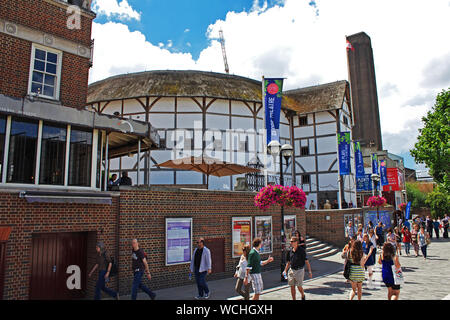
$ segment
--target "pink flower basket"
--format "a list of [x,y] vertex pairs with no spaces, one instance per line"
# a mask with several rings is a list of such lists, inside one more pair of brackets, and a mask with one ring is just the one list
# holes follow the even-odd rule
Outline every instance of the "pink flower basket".
[[406,209],[407,205],[406,203],[402,203],[399,205],[399,209],[402,211],[404,211]]
[[373,196],[369,198],[367,202],[367,206],[372,207],[380,207],[384,206],[387,202],[385,198],[381,196]]
[[295,186],[287,187],[279,185],[269,185],[261,189],[259,193],[255,196],[254,201],[255,206],[264,211],[268,209],[272,205],[277,204],[281,206],[293,207],[300,208],[305,208],[306,200],[306,195],[303,190]]

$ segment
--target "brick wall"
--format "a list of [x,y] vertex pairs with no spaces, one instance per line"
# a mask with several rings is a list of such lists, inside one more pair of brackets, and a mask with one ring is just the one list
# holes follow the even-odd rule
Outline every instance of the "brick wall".
[[[131,264],[131,240],[136,237],[140,242],[140,246],[146,251],[149,257],[152,280],[149,285],[154,289],[190,284],[188,277],[189,265],[165,266],[165,218],[186,217],[193,217],[193,236],[195,241],[198,237],[213,238],[225,238],[225,272],[211,275],[208,279],[219,279],[233,276],[238,259],[232,259],[232,217],[251,217],[267,215],[272,215],[274,244],[272,256],[276,260],[265,267],[265,270],[276,269],[280,267],[280,230],[281,212],[279,207],[273,207],[264,213],[256,208],[253,203],[254,193],[223,192],[183,190],[153,191],[121,190],[120,208],[120,294],[130,294],[132,281]],[[285,209],[285,214],[297,214],[297,225],[302,234],[306,234],[306,228],[304,210],[294,209]],[[254,217],[251,224],[254,229]],[[267,253],[262,259],[268,258]]]
[[[252,229],[254,228],[255,216],[272,216],[273,228],[273,252],[274,262],[266,266],[263,270],[276,269],[280,267],[280,228],[281,212],[279,207],[273,207],[264,213],[253,205],[254,192],[220,192],[201,190],[179,190],[160,188],[152,188],[152,190],[120,190],[120,197],[113,197],[112,205],[30,203],[19,197],[18,192],[0,192],[0,225],[12,225],[12,230],[7,246],[7,252],[4,288],[4,299],[28,299],[31,267],[32,234],[37,233],[88,232],[88,270],[93,266],[95,257],[95,243],[99,240],[104,241],[111,255],[118,257],[119,273],[108,287],[119,289],[121,294],[130,294],[132,281],[131,262],[131,239],[138,238],[141,246],[148,254],[153,281],[147,283],[154,289],[178,286],[193,283],[188,280],[189,265],[165,266],[165,217],[193,217],[193,234],[194,240],[202,236],[206,239],[217,238],[225,238],[225,272],[211,275],[208,279],[232,278],[238,258],[232,259],[232,217],[252,217]],[[285,208],[285,215],[297,215],[297,226],[302,234],[306,234],[306,222],[304,210],[289,208]],[[86,299],[92,299],[96,278],[95,274],[88,282]],[[115,222],[120,211],[120,224]],[[121,249],[117,255],[117,242]],[[267,254],[262,257],[267,258]]]
[[85,46],[90,47],[91,35],[91,25],[93,17],[81,16],[81,30],[67,28],[67,19],[71,15],[67,14],[67,10],[43,0],[2,0],[0,3],[0,17],[11,22],[24,25],[47,33],[62,37],[69,40],[77,42]]
[[[1,193],[0,194],[0,225],[8,225],[13,228],[7,243],[6,267],[4,287],[4,299],[28,299],[31,268],[31,258],[32,234],[37,233],[83,232],[90,232],[88,238],[88,266],[92,268],[95,254],[95,244],[97,239],[104,241],[111,254],[116,254],[116,218],[118,203],[118,198],[113,198],[113,205],[74,204],[27,203],[24,199],[19,198],[18,193]],[[89,279],[88,284],[88,297],[92,297],[96,279]],[[112,283],[113,288],[116,283]]]

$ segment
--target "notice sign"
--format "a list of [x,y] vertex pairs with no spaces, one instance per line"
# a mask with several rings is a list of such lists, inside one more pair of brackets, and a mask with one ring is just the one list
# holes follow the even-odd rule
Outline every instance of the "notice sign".
[[351,165],[350,160],[350,142],[351,144],[350,136],[350,132],[339,132],[338,138],[338,142],[339,164],[339,174],[342,175],[349,175],[350,173],[350,169]]
[[182,264],[186,263],[190,263],[191,259],[192,245],[192,218],[166,218],[166,265]]
[[262,254],[271,253],[273,249],[272,248],[273,237],[272,232],[272,217],[270,216],[261,216],[259,217],[255,217],[255,233],[256,237],[258,237],[262,239],[262,246],[260,252]]
[[251,223],[252,225],[251,217],[240,217],[238,218],[232,218],[232,240],[233,252],[232,254],[233,258],[237,258],[241,256],[243,252],[243,248],[249,244],[251,248],[252,236],[252,232]]
[[284,216],[284,228],[286,239],[286,246],[289,247],[290,247],[290,240],[293,235],[293,234],[296,229],[296,216],[294,215],[286,215],[288,216]]

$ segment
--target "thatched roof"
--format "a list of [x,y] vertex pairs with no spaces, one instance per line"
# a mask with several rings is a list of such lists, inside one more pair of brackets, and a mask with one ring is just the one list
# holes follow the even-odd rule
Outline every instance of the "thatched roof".
[[298,89],[286,91],[282,94],[290,98],[284,102],[286,108],[294,110],[300,114],[331,110],[341,108],[348,84],[346,80],[331,83]]
[[[88,104],[99,102],[152,96],[157,97],[161,96],[170,97],[206,97],[238,100],[250,102],[261,102],[262,93],[260,81],[239,76],[219,73],[198,71],[186,71],[166,70],[164,71],[151,71],[114,76],[89,85],[88,94]],[[339,81],[332,83],[299,89],[286,91],[283,94],[283,108],[290,109],[299,113],[308,113],[318,111],[322,111],[340,108],[346,91],[347,81]]]

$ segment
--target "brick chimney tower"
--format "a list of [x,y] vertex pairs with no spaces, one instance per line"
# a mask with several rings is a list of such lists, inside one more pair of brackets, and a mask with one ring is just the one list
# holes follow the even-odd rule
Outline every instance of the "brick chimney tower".
[[347,40],[350,44],[352,48],[347,48],[349,78],[351,87],[354,117],[353,139],[361,142],[361,146],[366,147],[371,147],[381,151],[382,149],[382,140],[380,120],[375,72],[373,53],[370,37],[364,31],[347,37]]

